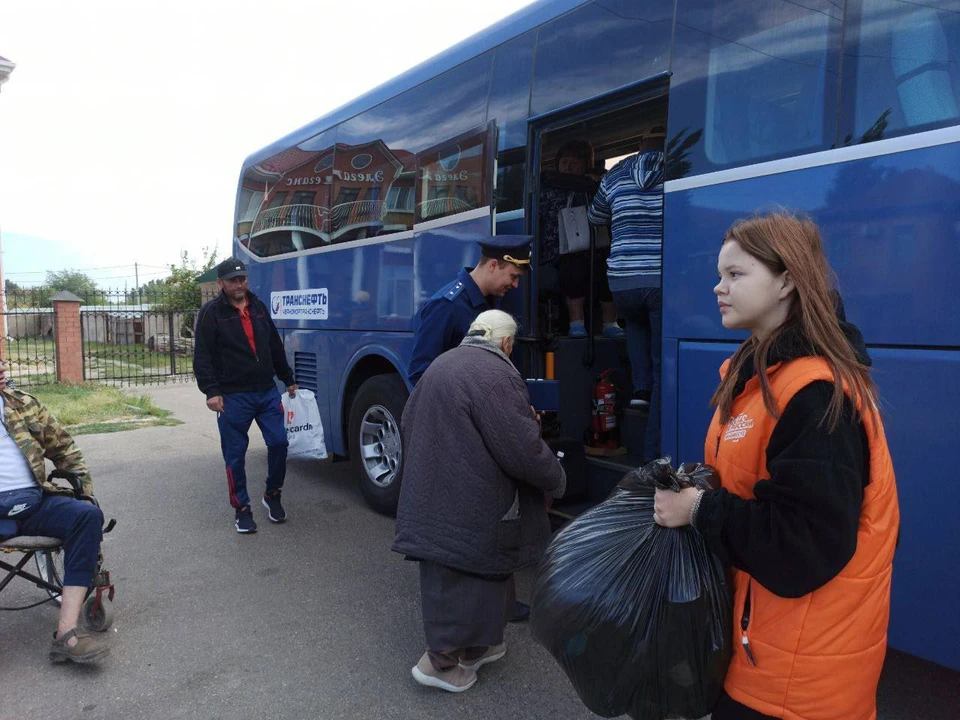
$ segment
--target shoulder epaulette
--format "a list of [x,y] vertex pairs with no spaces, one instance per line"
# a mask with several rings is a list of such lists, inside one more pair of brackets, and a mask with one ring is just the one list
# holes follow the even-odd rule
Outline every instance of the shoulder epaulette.
[[456,280],[442,291],[442,297],[448,301],[452,301],[458,297],[463,291],[466,285],[460,280]]

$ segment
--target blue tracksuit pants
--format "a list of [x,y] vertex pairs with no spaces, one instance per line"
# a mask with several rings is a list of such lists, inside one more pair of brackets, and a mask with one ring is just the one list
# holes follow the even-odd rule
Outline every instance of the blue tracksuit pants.
[[26,536],[40,536],[55,537],[62,540],[64,567],[63,586],[91,587],[99,558],[100,547],[103,535],[103,515],[100,509],[93,504],[63,495],[43,494],[38,507],[27,517],[19,521],[19,534]]
[[225,461],[230,503],[236,510],[250,505],[245,469],[245,456],[248,446],[248,434],[251,423],[256,420],[268,449],[268,469],[266,483],[267,491],[280,489],[284,484],[288,444],[279,392],[275,388],[265,391],[232,393],[223,395],[224,411],[217,416],[223,457]]

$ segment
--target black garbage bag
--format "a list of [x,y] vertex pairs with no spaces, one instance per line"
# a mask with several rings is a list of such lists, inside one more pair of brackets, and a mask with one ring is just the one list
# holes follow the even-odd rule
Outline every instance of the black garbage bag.
[[531,628],[535,639],[549,650],[567,674],[584,704],[593,712],[606,718],[627,714],[636,720],[661,720],[671,715],[695,719],[710,713],[721,690],[731,652],[731,598],[723,566],[692,527],[666,529],[653,522],[654,491],[658,487],[675,489],[694,486],[710,491],[718,482],[712,468],[703,465],[685,466],[677,473],[665,457],[627,474],[607,500],[576,519],[555,537],[540,564],[533,594]]

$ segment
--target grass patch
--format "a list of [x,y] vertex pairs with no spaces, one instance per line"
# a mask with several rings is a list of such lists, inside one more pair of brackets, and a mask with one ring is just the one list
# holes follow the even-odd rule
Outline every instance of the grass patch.
[[31,393],[38,397],[73,435],[120,431],[158,425],[176,425],[181,423],[171,417],[171,412],[157,407],[148,395],[134,397],[117,388],[93,383],[76,385],[48,385],[31,389]]

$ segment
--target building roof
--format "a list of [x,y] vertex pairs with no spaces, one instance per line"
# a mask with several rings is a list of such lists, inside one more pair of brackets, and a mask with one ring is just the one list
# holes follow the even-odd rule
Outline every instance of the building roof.
[[217,279],[217,267],[215,266],[199,275],[196,279],[197,282],[202,283],[214,281]]

